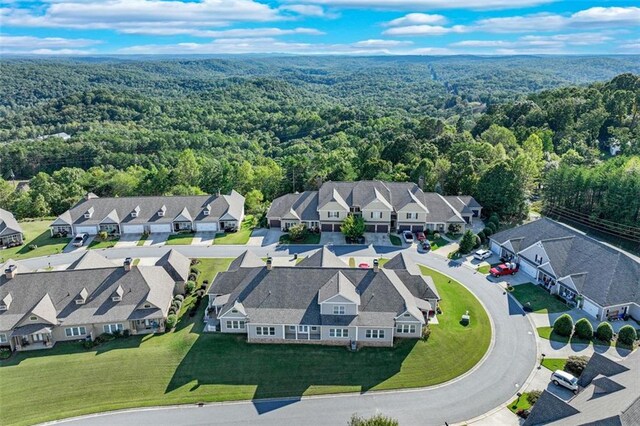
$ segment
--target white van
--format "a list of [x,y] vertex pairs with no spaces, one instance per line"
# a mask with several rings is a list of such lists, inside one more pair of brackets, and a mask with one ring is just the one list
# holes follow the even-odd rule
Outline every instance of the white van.
[[578,379],[572,375],[562,370],[557,370],[551,374],[551,381],[556,385],[562,386],[573,391],[574,393],[578,394]]

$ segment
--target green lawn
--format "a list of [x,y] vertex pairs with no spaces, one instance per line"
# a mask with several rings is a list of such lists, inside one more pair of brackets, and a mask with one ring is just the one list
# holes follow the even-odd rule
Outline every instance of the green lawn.
[[518,398],[509,404],[508,407],[513,413],[517,413],[520,410],[527,410],[531,408],[531,404],[528,402],[527,398],[527,394],[525,391],[520,398]]
[[183,233],[181,234],[173,234],[169,236],[166,242],[166,245],[189,245],[192,243],[194,234],[192,233]]
[[317,245],[320,241],[321,235],[318,233],[307,232],[302,240],[298,241],[291,241],[288,233],[283,234],[280,238],[279,241],[280,244],[312,244]]
[[210,258],[201,258],[197,264],[192,267],[194,267],[201,271],[197,279],[197,284],[201,285],[204,280],[208,280],[211,285],[216,275],[219,271],[223,271],[227,269],[232,259]]
[[92,242],[90,244],[88,248],[91,249],[99,249],[110,248],[114,247],[120,238],[118,237],[112,237],[106,240],[101,240],[97,235]]
[[136,244],[138,246],[144,246],[145,241],[148,239],[148,234],[142,234],[141,238],[140,239]]
[[[111,341],[88,351],[76,343],[59,343],[51,350],[20,353],[0,363],[0,378],[1,424],[31,424],[60,418],[110,410],[146,406],[293,396],[419,387],[445,382],[466,372],[480,360],[488,348],[490,340],[490,325],[488,317],[475,297],[460,284],[423,267],[423,271],[432,275],[442,299],[441,305],[443,312],[428,341],[400,339],[394,348],[365,348],[353,354],[344,347],[305,345],[272,345],[250,344],[242,336],[202,333],[202,316],[206,304],[202,304],[196,317],[183,316],[175,331],[161,335],[135,336]],[[231,259],[203,259],[200,265],[203,279],[227,267]],[[465,327],[459,324],[460,316],[467,310],[471,311],[472,325]]]
[[449,241],[441,237],[440,237],[436,239],[433,238],[432,234],[428,239],[430,243],[431,247],[431,250],[435,250],[444,246],[450,243]]
[[352,268],[356,267],[355,260],[355,258],[351,257],[348,259],[348,263],[349,267],[353,267]]
[[389,238],[392,245],[397,246],[402,246],[402,241],[400,237],[394,234],[389,234]]
[[569,310],[568,306],[548,293],[539,286],[532,283],[523,284],[514,286],[511,293],[524,307],[529,303],[533,312],[540,313],[554,313],[567,311]]
[[378,262],[379,267],[382,267],[391,259],[387,258],[380,258],[379,257]]
[[489,264],[483,264],[477,268],[478,272],[484,274],[488,274],[492,266]]
[[570,337],[562,336],[559,335],[554,332],[552,327],[538,327],[537,329],[538,335],[542,338],[553,341],[561,343],[570,344],[587,344],[585,345],[593,344],[601,346],[609,346],[612,344],[609,342],[604,342],[594,338],[590,340],[581,338],[575,335]]
[[[34,257],[45,256],[60,253],[67,245],[70,241],[70,238],[51,238],[49,227],[53,220],[37,220],[31,221],[19,222],[22,228],[25,236],[24,244],[21,246],[0,250],[0,264],[9,259],[17,260]],[[36,249],[30,250],[28,245],[37,245]]]
[[567,361],[567,359],[563,358],[545,358],[542,362],[542,366],[552,371],[560,370],[564,370],[564,367]]
[[237,232],[231,233],[227,233],[223,232],[216,234],[214,244],[221,245],[242,245],[247,244],[252,232],[256,225],[255,217],[251,215],[246,215],[244,220],[240,228]]

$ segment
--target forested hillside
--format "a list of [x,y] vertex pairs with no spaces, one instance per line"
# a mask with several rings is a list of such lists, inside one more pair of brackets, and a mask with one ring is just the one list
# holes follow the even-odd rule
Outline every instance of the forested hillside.
[[[517,219],[525,214],[530,197],[542,195],[552,204],[598,218],[636,226],[640,220],[640,173],[635,156],[640,155],[638,108],[640,101],[640,61],[639,57],[501,58],[454,57],[450,58],[287,58],[237,59],[153,59],[137,61],[126,59],[4,60],[0,66],[0,172],[3,178],[31,179],[29,191],[13,191],[11,184],[1,182],[0,203],[21,217],[61,213],[88,189],[100,195],[177,194],[238,190],[248,195],[248,208],[258,210],[268,201],[285,192],[314,188],[320,180],[387,179],[405,181],[425,176],[425,189],[450,194],[473,194],[485,207],[485,212]],[[599,194],[597,202],[571,196],[570,180],[585,186],[583,193]],[[37,137],[60,132],[71,134],[70,140]],[[609,147],[619,147],[621,158],[609,160]],[[567,190],[558,192],[560,180]],[[626,200],[615,194],[628,193]]]

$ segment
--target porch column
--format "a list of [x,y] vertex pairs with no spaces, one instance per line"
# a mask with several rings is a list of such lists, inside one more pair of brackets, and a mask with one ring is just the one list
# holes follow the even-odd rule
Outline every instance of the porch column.
[[298,327],[296,324],[295,329],[295,340],[298,340]]

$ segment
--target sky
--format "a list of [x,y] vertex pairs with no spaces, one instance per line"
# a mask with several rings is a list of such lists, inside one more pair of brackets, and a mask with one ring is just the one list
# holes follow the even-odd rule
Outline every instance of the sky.
[[211,54],[449,55],[462,54],[491,55],[568,54],[640,54],[640,0],[610,0],[592,1],[570,0],[45,0],[0,0],[0,54],[79,55],[120,54],[138,55],[151,54]]

